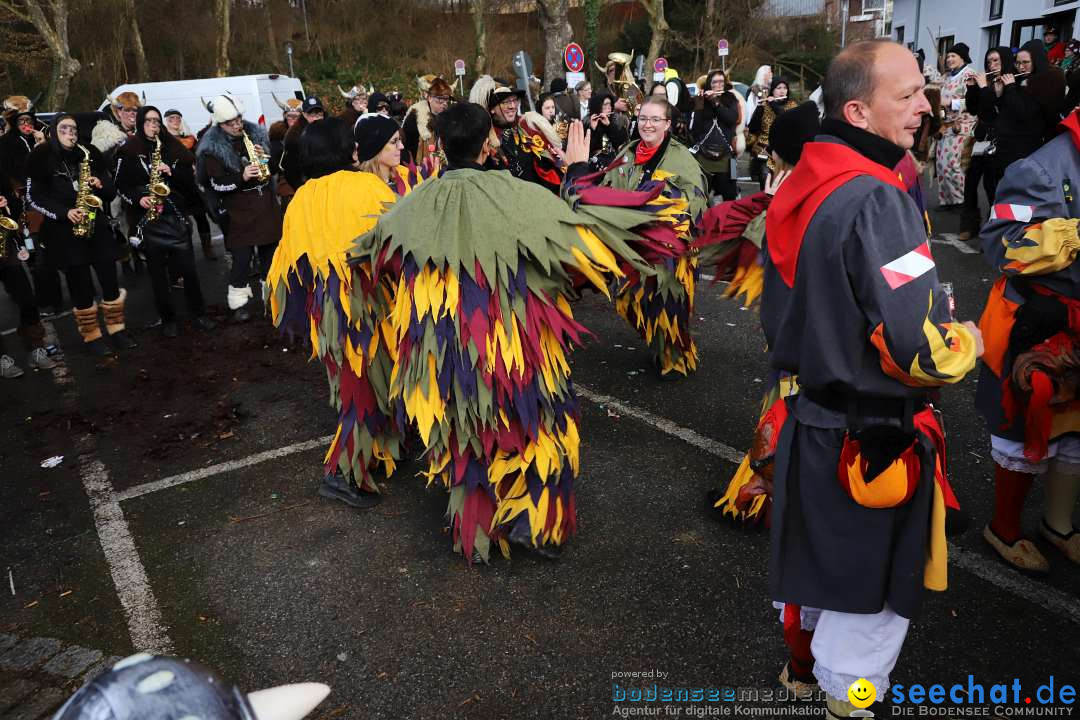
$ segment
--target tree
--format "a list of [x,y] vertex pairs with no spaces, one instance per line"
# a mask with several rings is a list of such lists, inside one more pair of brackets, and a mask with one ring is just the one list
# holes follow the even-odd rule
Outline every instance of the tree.
[[649,24],[651,32],[651,41],[644,65],[646,73],[650,73],[656,59],[660,56],[667,38],[669,28],[664,11],[664,0],[639,0],[649,16]]
[[221,77],[228,76],[230,69],[229,51],[230,29],[230,0],[215,0],[214,11],[215,23],[219,30],[216,43],[215,66],[215,77]]
[[585,71],[590,76],[590,80],[595,83],[599,80],[595,76],[593,62],[599,60],[599,30],[601,6],[601,0],[584,0],[585,34],[585,54],[587,59],[585,65]]
[[81,63],[71,55],[69,43],[68,25],[69,9],[68,0],[0,0],[0,8],[6,9],[21,20],[32,25],[48,46],[52,59],[52,75],[44,107],[59,110],[66,103],[72,78],[81,68]]
[[471,11],[475,35],[476,53],[473,71],[478,76],[485,74],[487,65],[487,34],[485,20],[486,0],[471,0]]
[[537,0],[541,26],[545,36],[544,86],[549,86],[552,79],[560,75],[563,64],[563,54],[566,46],[571,41],[572,29],[568,17],[568,0]]
[[138,82],[145,82],[150,80],[150,72],[143,44],[135,6],[135,0],[124,0],[123,9],[131,35],[131,45],[135,60],[136,68],[136,78]]

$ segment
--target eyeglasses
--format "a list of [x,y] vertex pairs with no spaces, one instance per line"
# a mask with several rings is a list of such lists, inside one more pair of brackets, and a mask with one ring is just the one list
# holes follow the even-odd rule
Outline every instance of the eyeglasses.
[[160,126],[162,121],[158,118],[145,118],[144,121],[145,124]]
[[74,125],[62,125],[57,127],[57,134],[77,135],[77,127]]
[[506,107],[517,106],[517,97],[513,97],[504,100],[500,102],[500,106]]
[[124,113],[137,113],[138,108],[129,108],[125,107],[119,109],[119,112]]
[[1015,63],[1016,66],[1028,66],[1032,64],[1032,60],[1016,60]]
[[658,125],[668,121],[668,118],[660,117],[647,117],[643,116],[638,118],[639,124],[643,126],[652,125]]
[[450,99],[449,96],[430,96],[431,100],[442,103],[448,103]]
[[224,126],[234,127],[238,127],[242,126],[243,122],[242,117],[238,117],[231,119],[220,124]]

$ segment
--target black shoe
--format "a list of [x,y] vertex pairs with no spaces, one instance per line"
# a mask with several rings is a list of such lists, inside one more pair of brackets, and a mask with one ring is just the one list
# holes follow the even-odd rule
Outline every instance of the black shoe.
[[115,353],[110,346],[106,343],[104,339],[99,337],[95,340],[83,343],[90,354],[99,357],[105,357],[113,355]]
[[564,549],[561,545],[552,544],[540,545],[541,546],[534,545],[530,533],[530,527],[528,522],[518,522],[513,527],[507,537],[508,541],[512,543],[523,547],[546,559],[553,560],[558,560],[561,556]]
[[109,336],[114,345],[121,350],[126,350],[136,348],[137,344],[128,334],[126,330],[120,330],[109,335]]
[[212,330],[216,327],[216,323],[207,316],[200,316],[192,319],[192,325],[199,330],[204,331],[208,331]]
[[249,303],[248,303],[234,311],[233,318],[235,322],[242,323],[249,321],[251,318],[251,314],[248,308]]
[[338,473],[325,475],[319,489],[319,495],[326,498],[339,501],[356,508],[363,509],[373,508],[382,502],[382,496],[378,493],[363,490],[350,480],[346,480],[342,474]]
[[165,338],[176,338],[178,335],[178,324],[174,321],[164,321],[162,324],[162,333]]

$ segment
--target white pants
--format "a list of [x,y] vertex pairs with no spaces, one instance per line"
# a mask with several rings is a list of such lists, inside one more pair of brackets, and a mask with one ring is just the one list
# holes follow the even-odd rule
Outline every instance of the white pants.
[[[868,680],[876,688],[876,701],[883,701],[890,685],[889,676],[896,663],[911,621],[898,615],[887,604],[882,611],[872,614],[855,614],[804,607],[799,610],[802,630],[814,631],[811,649],[815,661],[814,674],[821,689],[834,698],[847,701],[849,687],[860,678]],[[774,607],[780,608],[780,620],[783,624],[784,604],[773,602]]]
[[1049,443],[1046,456],[1038,462],[1032,462],[1024,456],[1024,443],[991,435],[991,454],[994,461],[1004,469],[1035,475],[1044,474],[1048,468],[1049,460],[1056,457],[1061,461],[1069,464],[1080,465],[1080,438],[1075,435],[1068,435]]

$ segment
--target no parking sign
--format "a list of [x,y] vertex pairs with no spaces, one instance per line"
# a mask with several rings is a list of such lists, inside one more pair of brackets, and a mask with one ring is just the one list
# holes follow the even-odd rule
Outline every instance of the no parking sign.
[[583,49],[576,42],[572,42],[566,46],[564,53],[564,61],[566,66],[569,71],[574,73],[581,72],[584,66],[585,61]]

